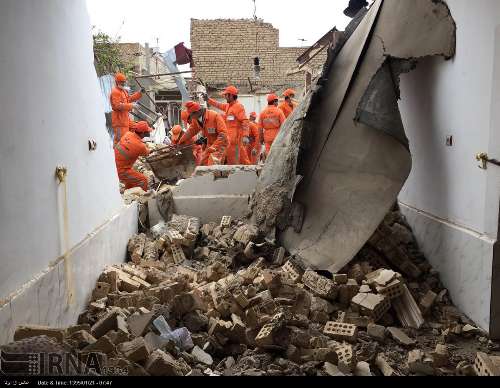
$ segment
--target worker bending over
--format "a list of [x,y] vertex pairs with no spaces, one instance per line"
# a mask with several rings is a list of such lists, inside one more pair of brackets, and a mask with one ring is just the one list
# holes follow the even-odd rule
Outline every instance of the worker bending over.
[[[201,166],[203,154],[204,149],[202,144],[195,144],[193,139],[185,143],[185,145],[193,145],[193,154],[196,166]],[[172,128],[170,136],[171,136],[171,141],[173,145],[178,145],[181,139],[185,133],[180,125],[177,125]],[[189,116],[186,119],[186,123],[188,122]],[[187,115],[187,110],[186,113]]]
[[191,143],[193,138],[200,133],[207,139],[207,146],[201,157],[200,164],[206,166],[220,165],[224,164],[229,144],[226,127],[224,120],[218,113],[201,107],[198,103],[190,101],[185,104],[188,112],[190,125],[188,130],[182,137],[177,145],[187,145]]
[[204,96],[209,105],[213,106],[225,113],[225,120],[229,144],[226,157],[226,165],[251,165],[246,148],[250,144],[249,133],[249,121],[246,115],[244,106],[238,102],[238,89],[233,86],[229,86],[221,93],[225,98],[227,103],[220,103],[213,99]]
[[285,99],[284,100],[279,106],[279,107],[282,111],[285,117],[286,118],[287,118],[292,114],[296,107],[296,103],[293,100],[295,97],[296,92],[292,89],[289,89],[285,91],[283,95]]
[[117,73],[115,76],[116,87],[114,87],[110,96],[110,101],[112,108],[112,125],[114,132],[114,145],[118,144],[123,136],[128,132],[131,125],[132,124],[128,113],[133,110],[136,106],[135,102],[141,99],[142,93],[146,91],[142,88],[141,91],[129,96],[126,86],[127,79],[125,75],[121,73]]
[[268,107],[260,114],[259,125],[263,130],[265,147],[266,147],[266,153],[265,157],[267,158],[271,149],[272,145],[278,134],[280,130],[282,125],[286,120],[286,119],[282,111],[278,108],[279,98],[276,94],[270,94],[267,98],[268,103]]
[[149,155],[149,151],[142,139],[146,138],[154,130],[148,126],[147,122],[142,121],[142,122],[135,123],[131,126],[129,131],[122,137],[120,141],[115,147],[115,157],[118,174],[120,180],[125,186],[126,190],[137,187],[142,188],[146,193],[149,189],[149,186],[147,177],[133,169],[133,166],[139,157]]
[[250,143],[247,147],[247,153],[249,157],[250,161],[253,166],[259,164],[262,147],[263,141],[263,135],[262,131],[256,122],[257,118],[257,114],[253,111],[249,116],[249,121]]

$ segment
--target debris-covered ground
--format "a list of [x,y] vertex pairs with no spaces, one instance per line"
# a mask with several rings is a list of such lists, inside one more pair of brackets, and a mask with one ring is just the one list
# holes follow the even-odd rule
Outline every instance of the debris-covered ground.
[[353,262],[337,275],[311,271],[281,248],[259,236],[256,227],[223,218],[221,224],[201,225],[196,218],[174,216],[170,223],[158,225],[146,234],[137,235],[129,243],[129,263],[107,268],[99,279],[87,311],[80,316],[78,325],[64,330],[28,327],[17,328],[15,339],[19,341],[8,349],[23,347],[23,341],[45,341],[45,346],[64,346],[82,359],[96,352],[109,373],[136,375],[173,376],[223,375],[258,376],[305,375],[309,376],[366,375],[455,375],[496,374],[499,367],[498,346],[453,306],[436,273],[419,253],[411,233],[400,214],[396,212],[390,214],[374,236]]

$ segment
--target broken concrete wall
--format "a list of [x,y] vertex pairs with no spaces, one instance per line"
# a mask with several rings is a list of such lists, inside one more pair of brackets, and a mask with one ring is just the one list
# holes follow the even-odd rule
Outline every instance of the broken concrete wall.
[[[415,72],[402,76],[401,86],[402,98],[400,107],[413,158],[413,171],[400,196],[401,207],[413,228],[423,251],[440,273],[456,304],[485,329],[498,325],[500,318],[497,314],[490,316],[490,310],[499,305],[490,283],[498,284],[498,279],[491,275],[495,260],[494,245],[497,240],[500,190],[500,168],[490,165],[486,171],[479,169],[474,155],[485,151],[493,158],[498,158],[500,150],[500,27],[500,2],[491,0],[468,1],[464,0],[449,0],[448,4],[457,24],[457,53],[452,61],[444,62],[438,58],[425,60]],[[453,136],[453,144],[447,147],[447,138]]]
[[319,89],[306,99],[284,127],[273,148],[259,184],[253,205],[255,222],[268,233],[277,225],[282,243],[293,254],[299,256],[315,268],[337,271],[347,264],[371,236],[395,201],[411,170],[411,157],[397,105],[399,75],[412,69],[418,59],[428,56],[441,55],[447,58],[453,57],[455,46],[455,25],[446,4],[440,1],[378,0],[348,28],[348,40],[341,49],[331,52],[323,77],[318,84]]
[[200,218],[203,223],[220,222],[221,216],[230,216],[236,219],[241,219],[247,216],[250,199],[255,190],[260,168],[252,166],[244,167],[218,166],[214,168],[199,167],[194,177],[180,182],[173,190],[173,210],[175,214],[181,214]]
[[[55,263],[67,249],[72,249],[83,241],[93,232],[123,211],[112,146],[105,127],[104,108],[101,104],[99,84],[93,64],[91,27],[84,1],[44,1],[28,0],[24,1],[2,0],[0,16],[0,48],[2,58],[0,64],[0,114],[1,118],[0,143],[0,262],[0,301],[5,301],[8,297]],[[64,186],[59,184],[55,172],[58,165],[66,166],[68,172],[66,180],[67,197],[65,201]],[[88,139],[96,140],[97,151],[89,151]],[[101,258],[91,257],[85,264],[90,267]],[[36,299],[31,298],[29,306],[37,308]],[[63,218],[67,208],[67,223]]]

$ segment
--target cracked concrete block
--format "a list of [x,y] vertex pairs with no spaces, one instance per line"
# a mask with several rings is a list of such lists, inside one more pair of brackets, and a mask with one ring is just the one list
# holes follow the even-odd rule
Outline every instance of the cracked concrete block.
[[384,376],[386,377],[390,377],[395,376],[396,372],[394,370],[388,362],[386,358],[383,354],[379,354],[376,359],[375,364],[379,369]]
[[160,377],[180,377],[185,376],[181,368],[174,358],[171,355],[160,350],[155,350],[149,357],[146,363],[145,368],[151,376]]
[[132,341],[123,343],[118,346],[118,350],[128,359],[133,362],[141,362],[149,358],[149,352],[145,342],[144,338],[140,337]]
[[324,334],[331,338],[339,341],[356,342],[358,334],[358,328],[354,325],[344,323],[336,322],[328,322],[325,327],[323,331]]
[[500,376],[500,367],[494,363],[488,355],[484,353],[477,353],[476,359],[474,364],[474,368],[477,376],[486,377],[496,377]]
[[214,362],[212,356],[211,356],[203,350],[197,346],[194,346],[196,347],[192,350],[191,354],[198,362],[203,364],[209,366],[213,365]]
[[367,334],[371,337],[377,340],[382,342],[385,340],[386,336],[386,328],[383,326],[378,325],[374,324],[369,324],[367,327]]
[[20,341],[24,339],[42,336],[46,336],[50,338],[53,338],[62,344],[65,334],[65,329],[56,329],[48,327],[31,325],[32,326],[20,326],[16,328],[14,335],[14,341]]
[[96,338],[100,338],[106,334],[110,331],[117,329],[117,318],[120,313],[120,309],[114,309],[108,313],[91,327],[91,334]]
[[144,335],[155,317],[155,313],[146,313],[148,314],[136,315],[132,315],[127,319],[128,326],[132,335],[136,337],[140,337]]
[[391,337],[397,342],[401,345],[406,346],[412,346],[416,344],[416,341],[410,338],[400,329],[392,327],[391,327],[387,329],[387,330]]
[[385,313],[390,309],[391,305],[388,299],[382,296],[373,294],[357,294],[352,300],[352,304],[354,308],[358,309],[361,314],[372,317],[376,321],[380,320]]

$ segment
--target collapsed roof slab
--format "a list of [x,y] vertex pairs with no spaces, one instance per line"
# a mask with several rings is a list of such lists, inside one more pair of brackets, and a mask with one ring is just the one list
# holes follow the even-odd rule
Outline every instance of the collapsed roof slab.
[[[397,105],[399,74],[412,69],[420,58],[439,55],[449,59],[454,56],[456,27],[447,5],[443,1],[425,0],[376,0],[340,50],[333,49],[318,88],[310,94],[287,122],[277,139],[261,176],[253,202],[254,222],[267,232],[272,234],[277,226],[279,239],[289,251],[315,268],[337,272],[353,258],[374,232],[396,199],[411,171],[411,157]],[[303,223],[298,227],[292,216],[303,208]]]

